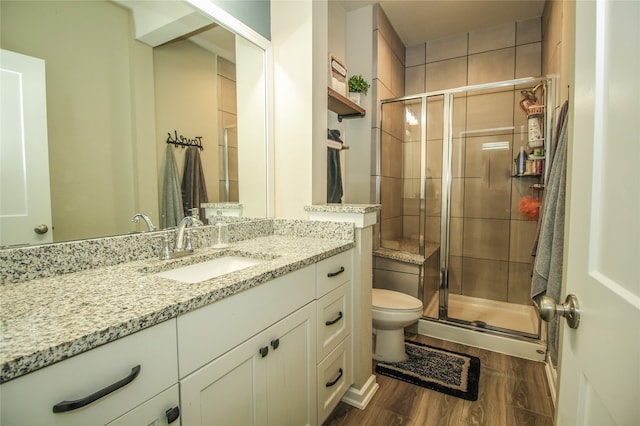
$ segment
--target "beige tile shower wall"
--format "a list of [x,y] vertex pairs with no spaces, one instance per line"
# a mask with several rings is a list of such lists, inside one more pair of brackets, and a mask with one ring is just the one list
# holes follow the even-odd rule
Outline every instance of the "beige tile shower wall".
[[[373,145],[381,147],[374,157],[380,156],[372,165],[372,174],[375,179],[380,179],[381,226],[380,224],[381,240],[399,241],[403,234],[403,217],[405,192],[411,188],[406,188],[403,179],[403,162],[406,154],[403,149],[404,111],[401,104],[389,105],[382,111],[384,128],[381,133],[379,126],[379,120],[374,120],[373,137],[374,141],[379,141]],[[377,100],[373,105],[377,105],[380,100],[404,96],[404,60],[405,54],[403,44],[380,7],[376,5],[374,16],[374,62],[375,66],[372,90]],[[376,170],[376,164],[380,164],[380,170]],[[376,111],[369,112],[377,117]],[[407,208],[412,209],[409,204]]]
[[223,124],[221,125],[218,137],[219,163],[219,199],[216,201],[226,201],[226,184],[224,172],[224,128],[227,128],[229,180],[229,202],[239,202],[238,168],[237,121],[236,90],[236,75],[235,64],[218,56],[218,121]]
[[[511,178],[511,164],[520,147],[526,144],[526,118],[519,106],[519,89],[509,88],[456,97],[454,101],[452,190],[451,199],[449,292],[523,304],[529,304],[531,258],[530,253],[536,230],[536,222],[522,217],[518,211],[519,199],[529,194],[530,181]],[[465,33],[408,47],[406,51],[405,86],[407,95],[524,77],[541,75],[542,41],[541,17]],[[427,122],[427,167],[426,240],[439,242],[440,228],[442,157],[442,100],[432,99],[429,103]],[[484,143],[507,142],[508,150],[483,150]]]

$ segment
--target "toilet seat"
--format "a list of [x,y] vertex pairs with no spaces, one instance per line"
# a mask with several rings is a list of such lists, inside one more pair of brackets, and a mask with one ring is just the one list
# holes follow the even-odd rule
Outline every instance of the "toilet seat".
[[394,291],[383,289],[374,289],[372,291],[372,306],[374,309],[390,311],[421,311],[423,307],[422,302],[416,298],[406,294]]

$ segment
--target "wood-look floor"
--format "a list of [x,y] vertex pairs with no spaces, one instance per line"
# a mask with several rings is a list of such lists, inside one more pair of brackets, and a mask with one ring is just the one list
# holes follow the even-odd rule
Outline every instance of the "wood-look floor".
[[479,393],[477,401],[467,401],[377,374],[377,381],[380,387],[366,408],[361,410],[340,402],[323,426],[399,425],[442,426],[483,425],[498,426],[553,426],[553,404],[549,393],[543,364],[480,349],[418,335],[406,335],[407,338],[438,347],[479,357],[481,361],[481,369],[479,385]]

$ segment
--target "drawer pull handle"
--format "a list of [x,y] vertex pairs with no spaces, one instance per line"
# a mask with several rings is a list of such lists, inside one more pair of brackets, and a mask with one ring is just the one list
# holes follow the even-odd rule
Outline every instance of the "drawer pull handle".
[[167,423],[170,424],[172,423],[179,418],[180,414],[180,411],[179,406],[177,406],[166,410]]
[[270,342],[270,343],[274,350],[276,350],[279,346],[279,339],[275,339]]
[[264,346],[259,349],[259,352],[262,358],[266,357],[268,354],[269,349],[268,346]]
[[327,326],[333,325],[334,324],[341,320],[343,318],[343,314],[341,310],[337,316],[338,317],[333,320],[326,321],[325,324]]
[[339,270],[335,272],[331,272],[327,274],[327,277],[334,277],[344,272],[345,270],[344,266],[341,266]]
[[142,366],[138,365],[133,367],[130,374],[126,377],[92,394],[80,399],[72,401],[63,401],[53,406],[53,413],[60,413],[72,411],[83,407],[90,404],[107,395],[125,386],[133,381],[139,374]]
[[339,370],[337,378],[334,380],[326,383],[325,387],[331,387],[335,385],[340,379],[343,375],[343,369],[341,368],[339,368]]

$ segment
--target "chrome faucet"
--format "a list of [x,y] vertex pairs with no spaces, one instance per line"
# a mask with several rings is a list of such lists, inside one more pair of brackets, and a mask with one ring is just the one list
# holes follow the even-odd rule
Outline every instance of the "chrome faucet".
[[174,249],[174,253],[182,252],[187,250],[191,250],[190,241],[185,249],[185,231],[188,226],[195,227],[203,225],[203,222],[194,216],[185,216],[180,222],[177,227],[176,231],[176,235]]
[[142,218],[145,222],[147,226],[149,231],[154,231],[157,229],[148,216],[142,213],[137,213],[132,217],[131,222],[138,223],[140,218]]

